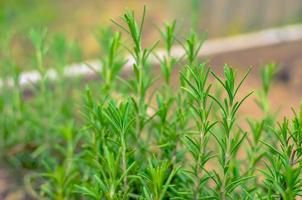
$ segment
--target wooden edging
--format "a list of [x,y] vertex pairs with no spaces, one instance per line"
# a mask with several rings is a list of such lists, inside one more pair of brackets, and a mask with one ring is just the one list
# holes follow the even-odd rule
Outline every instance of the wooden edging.
[[[250,49],[267,46],[281,44],[283,43],[297,41],[302,39],[302,25],[292,25],[287,27],[267,29],[262,31],[234,36],[225,38],[221,38],[209,40],[205,42],[200,52],[199,51],[199,56],[207,56],[229,52]],[[83,63],[79,63],[70,65],[65,67],[64,74],[66,77],[87,76],[94,74],[96,71],[101,71],[101,63],[97,60],[93,60]],[[29,84],[33,84],[41,80],[41,75],[36,71],[31,71],[27,72],[23,72],[20,76],[19,85],[23,87]],[[172,55],[176,57],[181,57],[184,53],[183,47],[177,46],[172,49]],[[46,73],[46,78],[53,80],[57,79],[57,72],[53,69],[49,69]],[[122,70],[126,71],[130,70],[134,61],[132,57],[128,55],[128,61]],[[7,80],[0,80],[0,88],[4,86],[13,86],[12,78],[8,78]],[[165,54],[163,50],[159,49],[156,53],[160,58]],[[157,58],[156,60],[154,56],[150,60],[151,64],[158,64]]]

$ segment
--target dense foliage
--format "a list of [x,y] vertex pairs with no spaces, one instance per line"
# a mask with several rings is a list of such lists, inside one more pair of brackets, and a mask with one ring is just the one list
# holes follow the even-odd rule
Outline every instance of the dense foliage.
[[[17,167],[27,168],[29,172],[25,178],[26,187],[31,195],[38,199],[151,199],[155,200],[168,199],[296,199],[302,195],[302,179],[301,175],[302,153],[302,110],[295,112],[292,120],[284,118],[281,122],[277,122],[276,115],[270,112],[269,91],[276,69],[274,64],[267,65],[261,70],[262,86],[257,92],[242,95],[241,88],[250,71],[239,77],[235,70],[226,64],[223,68],[223,75],[213,72],[208,63],[197,59],[204,40],[192,31],[184,42],[176,36],[176,22],[165,24],[160,32],[165,50],[165,55],[156,55],[154,50],[158,42],[146,49],[142,44],[142,37],[145,14],[145,9],[140,23],[136,22],[133,12],[129,11],[122,16],[120,21],[112,21],[123,33],[114,32],[110,29],[102,30],[95,34],[102,50],[102,71],[98,74],[103,82],[91,84],[79,95],[79,90],[71,89],[74,84],[80,87],[79,79],[71,81],[64,77],[62,68],[74,53],[74,47],[61,36],[47,42],[47,31],[43,29],[30,31],[29,36],[36,50],[34,54],[34,63],[43,79],[37,85],[29,86],[34,97],[24,97],[23,88],[19,88],[20,70],[17,64],[10,61],[9,52],[1,63],[13,77],[14,85],[1,88],[0,111],[0,141],[1,159]],[[238,113],[247,98],[256,98],[256,103],[263,113],[261,118],[255,119],[251,117],[246,120],[239,118]],[[47,78],[45,58],[51,55],[56,62],[56,70],[59,75],[59,80],[53,83]],[[133,57],[133,72],[131,76],[122,78],[119,73],[126,62],[123,51],[125,48]],[[152,55],[159,61],[163,82],[157,83],[158,77],[153,77],[149,62]],[[181,58],[173,56],[172,48],[178,41],[186,52]],[[177,66],[183,66],[179,74],[179,86],[170,79]],[[122,40],[122,33],[128,34],[132,40],[132,47]],[[3,76],[4,80],[9,76]]]

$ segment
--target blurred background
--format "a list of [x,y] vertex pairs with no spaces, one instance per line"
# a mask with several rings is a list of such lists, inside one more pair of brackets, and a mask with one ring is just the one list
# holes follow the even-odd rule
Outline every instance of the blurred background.
[[145,42],[153,41],[158,38],[158,32],[155,26],[161,26],[164,22],[168,22],[177,19],[180,30],[186,32],[191,27],[199,32],[206,31],[210,39],[213,38],[227,36],[274,27],[278,27],[290,24],[296,24],[302,21],[302,0],[190,0],[167,0],[163,1],[157,0],[112,0],[108,1],[104,0],[26,0],[0,0],[0,27],[2,40],[6,40],[4,35],[8,32],[13,34],[13,40],[14,54],[19,58],[27,54],[29,46],[27,43],[27,33],[29,29],[43,26],[48,28],[50,34],[59,33],[65,34],[69,39],[77,41],[83,50],[83,54],[85,58],[93,57],[98,50],[98,46],[93,36],[92,32],[97,28],[112,25],[110,19],[116,19],[128,8],[133,9],[139,17],[144,5],[147,5],[148,10],[145,33]]
[[[107,26],[112,26],[116,29],[121,30],[111,23],[111,19],[119,21],[119,17],[128,9],[133,9],[137,17],[141,16],[144,4],[147,6],[147,15],[143,34],[145,46],[159,39],[158,28],[163,26],[164,22],[171,22],[176,19],[180,37],[186,36],[191,28],[200,34],[207,32],[209,40],[238,35],[251,32],[264,30],[275,27],[280,28],[290,25],[299,25],[302,21],[302,0],[296,0],[189,0],[185,1],[179,0],[89,0],[0,0],[0,59],[7,57],[8,52],[22,70],[33,70],[33,47],[28,38],[29,29],[33,28],[46,27],[48,31],[48,38],[64,35],[73,47],[72,58],[67,63],[79,62],[100,57],[100,50],[95,35],[96,31]],[[286,42],[275,45],[269,45],[241,51],[234,51],[211,55],[207,57],[214,68],[220,67],[227,63],[234,67],[246,70],[246,68],[252,66],[256,68],[270,62],[276,62],[279,67],[278,81],[280,87],[273,95],[278,96],[282,95],[289,102],[283,105],[279,98],[272,98],[272,100],[285,107],[289,104],[294,106],[298,105],[302,95],[297,95],[302,85],[301,78],[302,74],[301,65],[302,39],[290,42]],[[250,80],[254,83],[259,82],[258,69],[253,70],[254,77]],[[252,43],[254,41],[246,41],[241,41]],[[123,37],[126,42],[128,37]],[[50,61],[47,66],[52,66]]]

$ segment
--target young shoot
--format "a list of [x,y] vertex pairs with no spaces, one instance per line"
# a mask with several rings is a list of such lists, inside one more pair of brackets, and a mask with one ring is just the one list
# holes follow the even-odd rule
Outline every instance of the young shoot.
[[172,47],[173,47],[176,40],[176,22],[175,20],[170,24],[165,24],[163,30],[159,29],[160,34],[164,41],[164,43],[165,51],[163,57],[159,57],[159,56],[155,54],[160,63],[161,70],[165,81],[166,86],[168,86],[170,84],[171,74],[175,65],[179,62],[181,58],[177,58],[172,55]]
[[116,79],[126,62],[122,55],[121,48],[122,41],[121,40],[121,33],[117,32],[113,33],[112,29],[108,27],[108,29],[101,30],[101,33],[96,35],[100,47],[103,53],[103,55],[101,59],[102,63],[101,77],[103,81],[103,85],[104,91],[108,93],[114,87]]
[[[184,140],[185,143],[190,152],[191,153],[195,163],[194,163],[192,168],[192,172],[187,175],[192,175],[192,180],[194,180],[192,194],[192,199],[199,199],[204,192],[203,188],[209,178],[206,172],[204,171],[206,163],[214,156],[207,148],[210,132],[212,128],[216,123],[210,120],[210,115],[212,104],[209,94],[210,92],[211,84],[208,84],[208,76],[211,69],[207,68],[205,63],[198,66],[193,68],[189,66],[186,67],[186,71],[181,72],[181,77],[184,81],[186,86],[181,88],[188,93],[191,100],[190,108],[193,114],[194,120],[197,128],[196,133],[197,137],[187,135]],[[188,77],[186,74],[193,78],[193,81],[188,79]]]
[[226,96],[225,98],[221,100],[211,95],[211,98],[216,102],[220,109],[221,113],[221,119],[220,123],[222,126],[223,132],[221,136],[219,136],[214,133],[213,134],[219,145],[220,150],[218,158],[219,163],[222,169],[222,175],[219,174],[215,168],[213,179],[216,184],[216,189],[217,193],[213,196],[224,200],[231,196],[235,189],[249,179],[254,178],[251,176],[242,176],[239,174],[232,174],[232,170],[233,171],[239,170],[239,164],[235,165],[235,169],[232,169],[233,162],[236,161],[235,157],[241,145],[246,138],[247,134],[246,132],[242,132],[241,129],[237,130],[234,128],[237,117],[237,112],[240,107],[244,102],[252,93],[252,92],[248,94],[241,99],[237,101],[236,98],[240,88],[248,75],[249,71],[245,74],[238,84],[236,86],[236,75],[233,69],[226,65],[224,67],[224,80],[219,77],[213,72],[212,73],[213,77],[219,82],[224,89]]

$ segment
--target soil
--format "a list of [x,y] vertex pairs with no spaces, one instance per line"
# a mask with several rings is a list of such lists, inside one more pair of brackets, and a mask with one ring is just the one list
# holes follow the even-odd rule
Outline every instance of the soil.
[[[273,111],[280,111],[280,116],[284,115],[288,116],[292,116],[291,107],[298,109],[302,96],[302,69],[300,65],[302,65],[302,57],[300,52],[302,52],[302,40],[297,42],[293,42],[266,47],[264,47],[236,52],[232,52],[214,55],[202,59],[209,60],[210,64],[217,73],[222,73],[222,68],[225,62],[226,63],[238,69],[238,73],[243,74],[249,67],[253,67],[251,74],[243,86],[242,91],[240,95],[245,95],[248,91],[256,89],[260,87],[260,78],[259,73],[260,66],[272,61],[279,65],[279,70],[271,91],[270,96]],[[18,178],[18,173],[9,169],[6,167],[0,167],[0,199],[22,200],[29,198],[24,191],[22,180]],[[248,98],[247,103],[240,111],[243,117],[247,115],[258,117],[261,113],[255,104],[253,98]],[[172,79],[175,86],[178,82],[178,73],[179,69],[176,69]]]
[[31,199],[26,193],[23,184],[23,175],[15,170],[8,168],[7,166],[1,165],[0,168],[0,199],[3,200],[26,200]]

